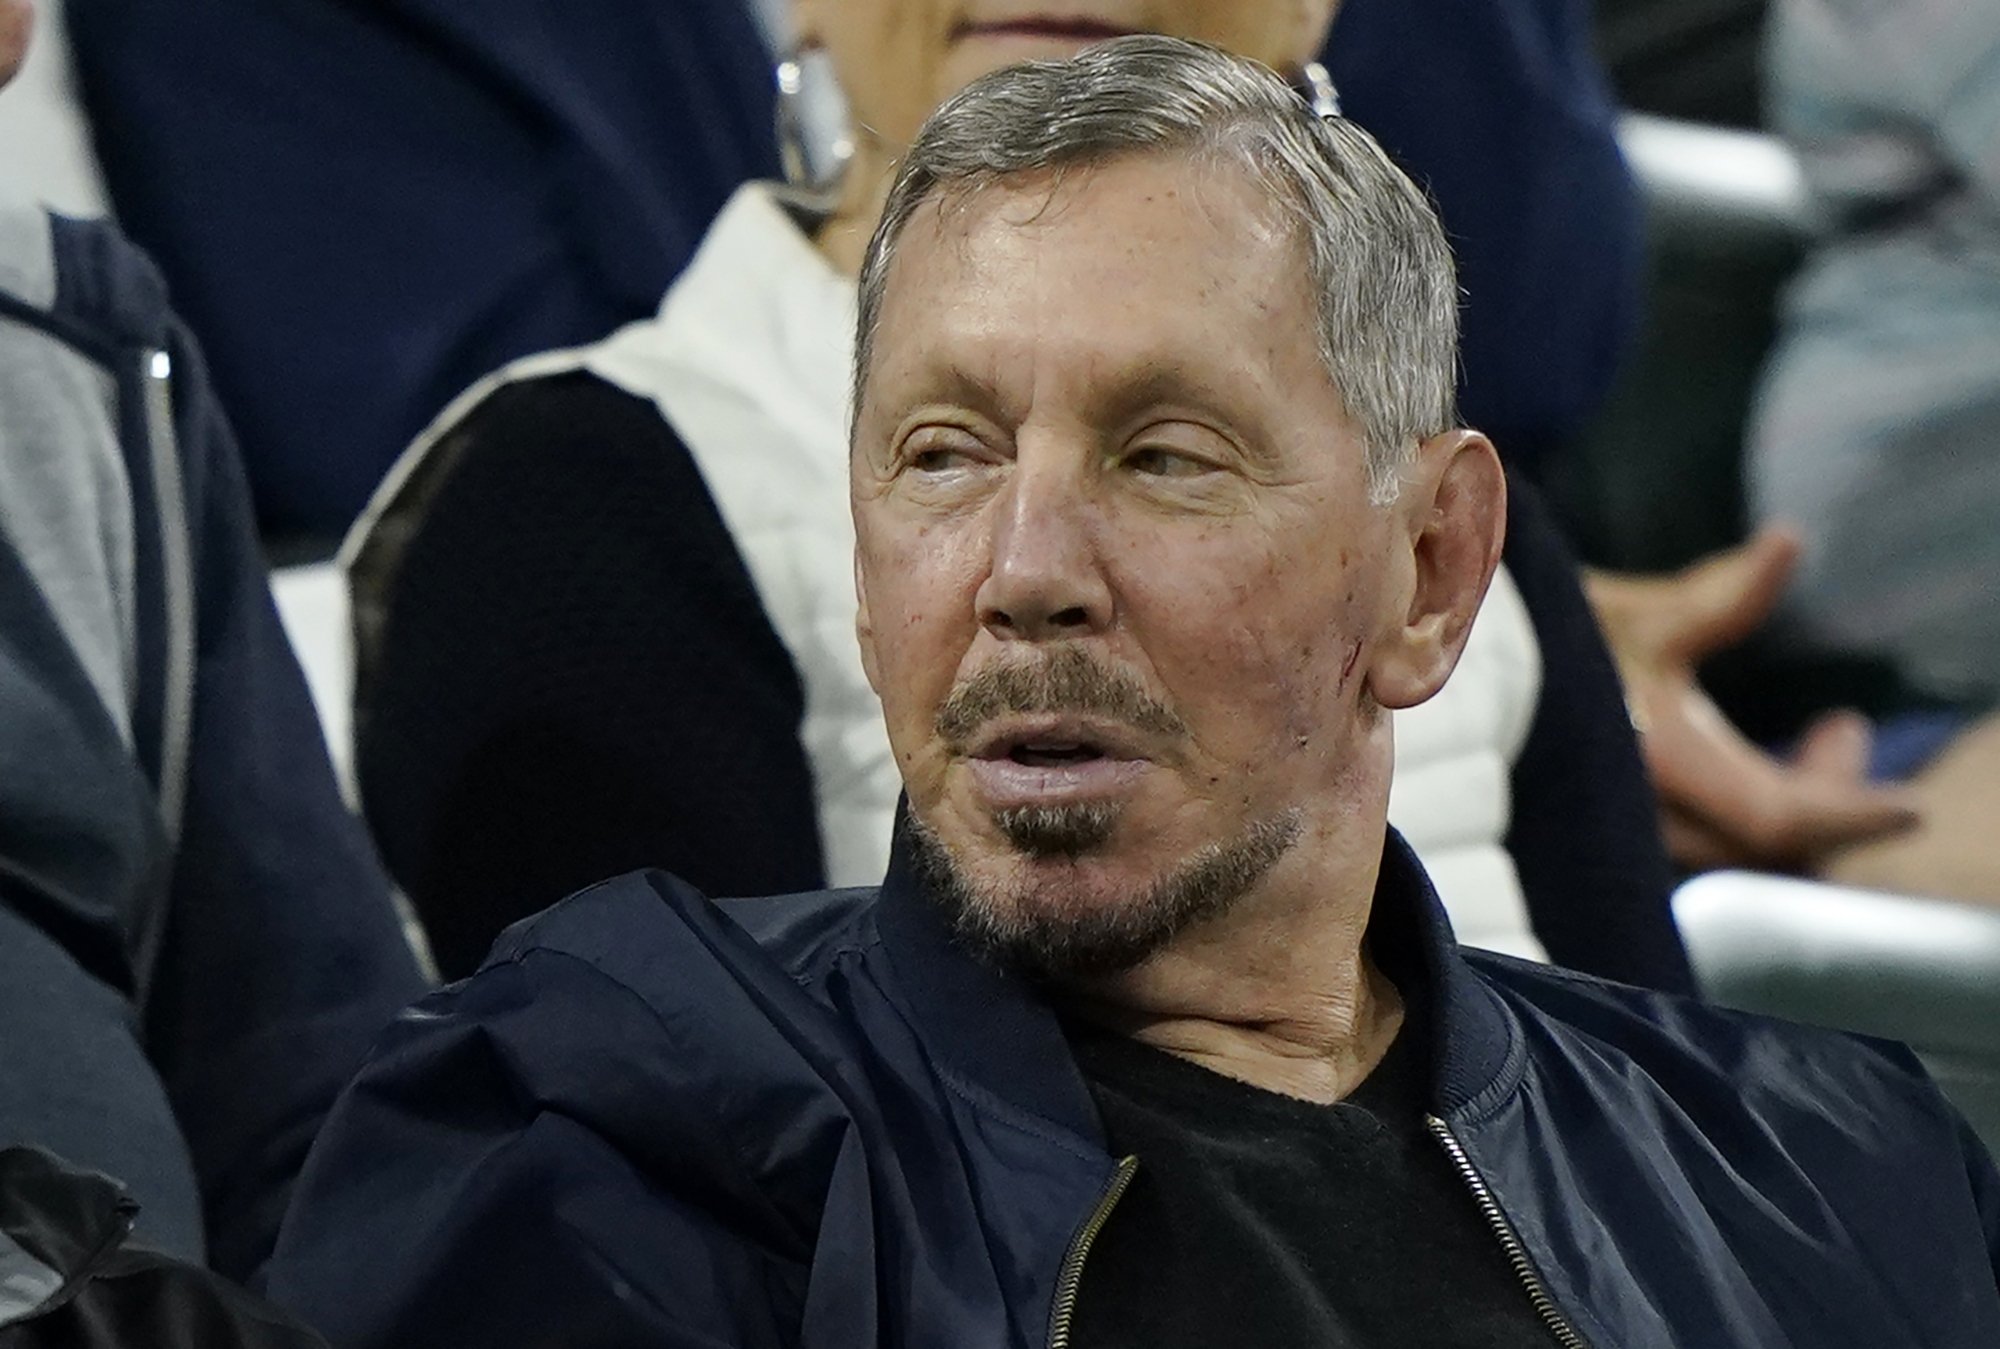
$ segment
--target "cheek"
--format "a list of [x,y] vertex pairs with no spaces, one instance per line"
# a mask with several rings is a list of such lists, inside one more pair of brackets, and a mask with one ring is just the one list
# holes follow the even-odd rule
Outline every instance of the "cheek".
[[900,754],[910,747],[903,742],[912,735],[926,734],[930,718],[952,685],[959,665],[977,630],[974,600],[981,573],[971,550],[954,531],[933,526],[916,526],[864,534],[861,567],[868,600],[869,638],[883,686],[884,708]]
[[1139,640],[1185,716],[1200,724],[1196,735],[1218,760],[1244,762],[1254,769],[1303,755],[1317,756],[1345,743],[1344,728],[1358,702],[1371,619],[1367,578],[1356,569],[1353,549],[1312,550],[1306,558],[1282,558],[1275,549],[1248,566],[1229,567],[1230,549],[1193,550],[1174,574],[1192,579],[1149,587],[1149,619],[1135,611],[1135,625],[1152,630]]

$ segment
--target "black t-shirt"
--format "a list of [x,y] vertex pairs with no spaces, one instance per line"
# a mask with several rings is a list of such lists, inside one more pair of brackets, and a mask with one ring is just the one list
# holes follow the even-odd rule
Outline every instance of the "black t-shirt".
[[1545,1349],[1554,1341],[1462,1180],[1425,1124],[1426,1043],[1421,1024],[1411,1018],[1371,1076],[1343,1102],[1325,1106],[1262,1090],[1122,1037],[1071,1027],[1071,1039],[1116,1153],[1138,1157],[1138,1171],[1089,1250],[1080,1281],[1070,1341],[1079,1349],[1173,1349],[1214,1346],[1403,1349]]

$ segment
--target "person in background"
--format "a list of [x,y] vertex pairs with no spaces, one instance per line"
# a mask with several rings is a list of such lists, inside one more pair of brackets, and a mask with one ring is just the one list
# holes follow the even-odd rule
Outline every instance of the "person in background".
[[397,0],[360,6],[322,0],[273,6],[256,0],[66,0],[81,89],[118,220],[165,271],[179,306],[213,360],[218,389],[236,421],[263,533],[281,541],[337,540],[400,451],[447,400],[492,368],[523,353],[588,340],[652,309],[728,193],[743,179],[773,172],[768,66],[742,0],[616,0],[576,12],[535,0]]
[[1797,152],[1821,231],[1787,294],[1748,433],[1747,462],[1752,509],[1760,519],[1788,521],[1803,545],[1798,578],[1783,606],[1787,640],[1806,649],[1887,661],[1925,711],[1890,721],[1884,733],[1900,742],[1927,825],[1906,837],[1842,853],[1826,871],[1839,880],[2000,903],[2000,719],[1990,715],[2000,700],[2000,195],[2000,11],[1991,5],[1922,0],[1870,5],[1847,0],[1778,0],[1769,39],[1773,123]]
[[[509,934],[485,969],[404,1017],[334,1113],[285,1226],[270,1289],[348,1349],[463,1342],[489,1346],[1210,1346],[1988,1346],[2000,1340],[2000,1174],[1907,1051],[1459,948],[1418,863],[1386,822],[1400,716],[1449,677],[1500,556],[1506,481],[1491,443],[1453,418],[1456,295],[1446,238],[1419,192],[1351,122],[1316,115],[1268,69],[1208,47],[1135,36],[987,75],[944,103],[907,145],[860,273],[851,469],[860,658],[878,695],[909,805],[881,887],[717,904],[657,871],[602,884]],[[861,38],[854,5],[828,12],[829,40]]]
[[67,215],[100,216],[108,212],[103,182],[89,140],[88,127],[75,86],[61,0],[39,0],[35,7],[34,38],[16,76],[5,86],[5,97],[0,99],[0,182],[8,182],[11,195],[41,202]]
[[[717,894],[866,883],[880,874],[901,784],[853,646],[845,467],[853,273],[895,157],[928,110],[999,54],[1058,55],[1134,26],[1216,41],[1305,78],[1336,8],[1265,0],[1135,5],[1098,1],[1027,19],[1008,3],[875,0],[841,21],[819,0],[797,8],[804,45],[821,48],[853,111],[855,154],[836,182],[742,188],[652,318],[587,348],[532,358],[480,384],[441,415],[385,488],[349,548],[357,630],[357,765],[364,810],[447,975],[470,973],[505,924],[604,874],[658,864]],[[1656,986],[1685,989],[1691,978],[1665,906],[1671,879],[1614,670],[1579,591],[1576,568],[1529,484],[1512,493],[1507,564],[1451,690],[1404,719],[1395,816],[1438,879],[1466,939]],[[1616,303],[1577,307],[1622,326]],[[962,41],[988,28],[1007,41]]]
[[[142,1207],[138,1239],[166,1253],[243,1280],[266,1259],[293,1182],[325,1111],[392,1014],[425,988],[367,837],[339,797],[297,666],[274,613],[233,442],[194,345],[170,312],[158,273],[109,226],[0,204],[0,1035],[0,1144],[34,1144],[123,1181]],[[0,38],[19,46],[31,19],[24,0],[0,0]]]

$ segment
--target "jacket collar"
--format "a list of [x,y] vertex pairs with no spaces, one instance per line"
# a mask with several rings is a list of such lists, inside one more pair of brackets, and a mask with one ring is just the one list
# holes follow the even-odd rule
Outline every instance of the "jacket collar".
[[[956,944],[939,904],[926,893],[911,864],[910,851],[900,827],[877,911],[882,943],[933,1058],[950,1074],[985,1095],[1103,1146],[1102,1124],[1055,1014],[1031,985],[978,960]],[[1434,1038],[1431,1055],[1431,1107],[1443,1117],[1484,1108],[1518,1081],[1523,1057],[1519,1027],[1501,1000],[1462,956],[1443,907],[1414,853],[1393,828],[1385,828],[1385,846],[1367,937],[1406,999],[1424,999]]]

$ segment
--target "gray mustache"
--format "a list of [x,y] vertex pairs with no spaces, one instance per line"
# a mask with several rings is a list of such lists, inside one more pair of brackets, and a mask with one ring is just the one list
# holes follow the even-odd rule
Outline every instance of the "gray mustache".
[[987,666],[955,687],[940,709],[935,723],[939,734],[954,751],[962,751],[980,728],[998,716],[1012,714],[1080,713],[1116,720],[1153,735],[1175,738],[1186,734],[1186,724],[1172,708],[1147,692],[1134,676],[1100,662],[1080,647],[1063,645],[1042,659]]

